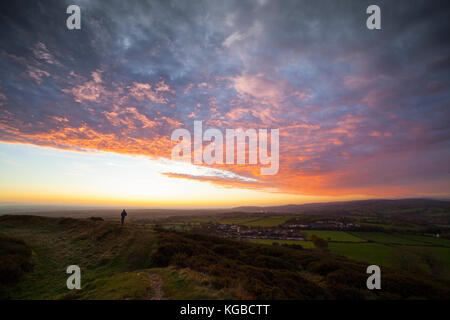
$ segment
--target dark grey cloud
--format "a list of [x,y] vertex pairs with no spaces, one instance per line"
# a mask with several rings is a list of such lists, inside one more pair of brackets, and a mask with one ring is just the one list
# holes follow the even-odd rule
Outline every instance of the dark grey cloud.
[[[380,163],[373,175],[405,159],[396,153],[414,154],[414,165],[394,179],[402,183],[410,177],[433,181],[449,171],[444,162],[449,160],[450,43],[447,38],[450,31],[450,3],[446,1],[270,1],[89,1],[85,0],[59,1],[2,1],[0,15],[0,139],[11,141],[33,141],[33,135],[52,134],[68,128],[88,128],[102,135],[113,134],[116,138],[157,139],[167,136],[176,124],[191,128],[194,118],[219,127],[242,126],[287,128],[280,153],[286,155],[285,170],[316,174],[347,170],[365,159],[376,159]],[[82,15],[82,30],[69,32],[65,25],[68,4],[80,4]],[[371,4],[380,5],[382,13],[382,31],[371,31],[366,28],[366,7]],[[168,86],[167,90],[155,91],[162,82]],[[307,156],[308,160],[296,161],[301,156]],[[144,126],[147,120],[157,124]]]

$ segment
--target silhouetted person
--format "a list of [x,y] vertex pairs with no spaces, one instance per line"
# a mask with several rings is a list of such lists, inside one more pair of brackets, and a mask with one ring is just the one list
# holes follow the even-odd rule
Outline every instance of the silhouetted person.
[[126,209],[124,209],[121,214],[121,225],[123,226],[125,218],[127,215],[126,211],[124,210]]

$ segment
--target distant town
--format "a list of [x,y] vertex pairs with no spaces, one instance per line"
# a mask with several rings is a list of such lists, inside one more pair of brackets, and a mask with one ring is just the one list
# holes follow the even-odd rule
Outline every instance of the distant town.
[[[288,240],[305,241],[306,239],[305,231],[311,229],[345,230],[355,229],[359,228],[359,224],[341,222],[336,220],[320,220],[309,223],[289,223],[273,227],[253,227],[234,224],[212,223],[203,226],[200,228],[209,233],[213,233],[220,237],[227,238],[238,238],[261,239]],[[288,221],[291,222],[297,220],[297,218]]]

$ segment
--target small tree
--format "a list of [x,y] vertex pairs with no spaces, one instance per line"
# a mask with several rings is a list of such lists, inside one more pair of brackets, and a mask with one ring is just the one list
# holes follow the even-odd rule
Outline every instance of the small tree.
[[328,241],[324,239],[317,237],[313,240],[313,242],[315,246],[316,247],[320,249],[324,249],[328,248]]

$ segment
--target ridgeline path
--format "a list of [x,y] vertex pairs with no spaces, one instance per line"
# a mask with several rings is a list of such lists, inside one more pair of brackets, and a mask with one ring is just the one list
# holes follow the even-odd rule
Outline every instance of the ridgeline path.
[[147,293],[148,299],[151,300],[164,300],[163,296],[162,283],[163,283],[162,279],[158,274],[150,272],[147,272],[147,275],[150,286],[153,291],[153,295],[151,295],[151,290],[150,291],[148,287]]

